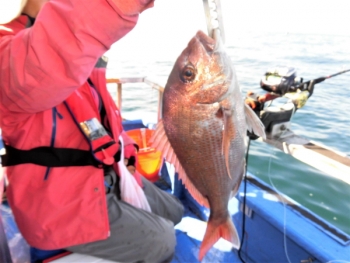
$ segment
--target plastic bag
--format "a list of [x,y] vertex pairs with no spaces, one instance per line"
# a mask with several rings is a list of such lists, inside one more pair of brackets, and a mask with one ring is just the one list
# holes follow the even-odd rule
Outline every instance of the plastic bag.
[[124,143],[122,138],[120,135],[121,147],[122,151],[121,155],[120,160],[118,164],[120,179],[121,199],[126,202],[136,207],[143,209],[147,211],[151,211],[151,209],[144,193],[142,189],[139,185],[135,179],[133,175],[131,175],[124,163]]
[[[0,211],[0,220],[2,220],[0,223],[3,224],[4,231],[7,239],[8,246],[13,263],[30,263],[30,248],[28,244],[23,237],[19,231],[15,222],[12,211],[7,204],[1,204]],[[0,239],[3,234],[4,233],[0,233]]]
[[[24,263],[30,263],[30,248],[28,244],[24,239],[19,231],[14,219],[12,211],[6,202],[2,201],[3,192],[5,184],[5,170],[2,166],[0,160],[0,262]],[[3,143],[0,135],[0,149],[3,149]]]

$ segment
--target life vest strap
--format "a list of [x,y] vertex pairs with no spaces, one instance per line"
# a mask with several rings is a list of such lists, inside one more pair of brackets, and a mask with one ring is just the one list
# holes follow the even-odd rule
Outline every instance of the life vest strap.
[[44,146],[35,148],[28,150],[21,150],[5,144],[6,154],[1,157],[3,167],[4,166],[11,166],[20,164],[29,163],[40,165],[48,167],[56,167],[79,166],[87,166],[91,165],[97,167],[102,168],[103,164],[94,158],[92,153],[90,151],[70,148],[62,148],[46,147]]

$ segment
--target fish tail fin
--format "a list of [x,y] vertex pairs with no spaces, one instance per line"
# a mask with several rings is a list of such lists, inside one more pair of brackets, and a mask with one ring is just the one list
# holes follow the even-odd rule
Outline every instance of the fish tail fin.
[[265,130],[265,128],[263,124],[259,118],[253,110],[246,104],[244,104],[245,113],[247,126],[248,130],[261,137],[264,139],[266,139]]
[[233,223],[230,217],[228,216],[226,220],[226,221],[219,225],[214,224],[209,220],[204,238],[200,248],[199,255],[199,261],[203,261],[202,260],[205,255],[214,244],[221,238],[223,238],[228,241],[232,243],[232,244],[235,249],[239,249],[240,245],[240,239],[237,232],[236,228]]

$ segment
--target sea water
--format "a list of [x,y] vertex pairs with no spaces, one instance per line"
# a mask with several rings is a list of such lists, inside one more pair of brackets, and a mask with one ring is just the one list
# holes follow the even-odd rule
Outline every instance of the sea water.
[[[243,94],[250,90],[259,94],[265,93],[259,86],[260,79],[268,68],[280,65],[292,66],[297,69],[297,74],[305,80],[309,80],[332,74],[350,67],[350,36],[300,34],[288,33],[263,34],[255,33],[239,35],[235,38],[233,43],[226,43],[227,51],[231,58],[236,70],[240,86]],[[287,195],[337,227],[350,234],[350,185],[329,176],[321,171],[315,169],[272,147],[261,142],[253,141],[250,148],[248,170],[266,182],[270,184],[277,190]],[[291,129],[297,134],[319,143],[350,156],[350,72],[327,80],[315,86],[314,93],[303,108],[297,111],[292,119]],[[168,55],[164,53],[163,57],[151,58],[130,56],[129,58],[114,56],[112,50],[109,54],[108,75],[113,77],[146,76],[164,86],[166,82],[176,58],[179,54]],[[125,117],[131,112],[138,112],[140,116],[152,115],[156,117],[158,94],[156,90],[146,88],[141,92],[137,84],[130,84],[123,91],[122,111]],[[164,46],[162,52],[168,49]],[[168,47],[169,53],[172,48]]]

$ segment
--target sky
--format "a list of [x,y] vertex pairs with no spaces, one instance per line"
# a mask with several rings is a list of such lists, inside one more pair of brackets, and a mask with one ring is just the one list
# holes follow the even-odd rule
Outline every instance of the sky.
[[[350,37],[350,0],[344,0],[288,0],[221,0],[223,15],[224,28],[226,37],[226,44],[233,43],[237,37],[247,34],[253,34],[275,32],[302,34],[314,34],[345,35]],[[136,26],[128,35],[113,45],[111,52],[115,55],[131,59],[136,56],[142,56],[146,59],[167,59],[174,60],[198,30],[206,32],[206,22],[204,14],[203,2],[199,0],[156,0],[154,7],[142,13]],[[127,50],[133,50],[133,52],[124,52]]]

